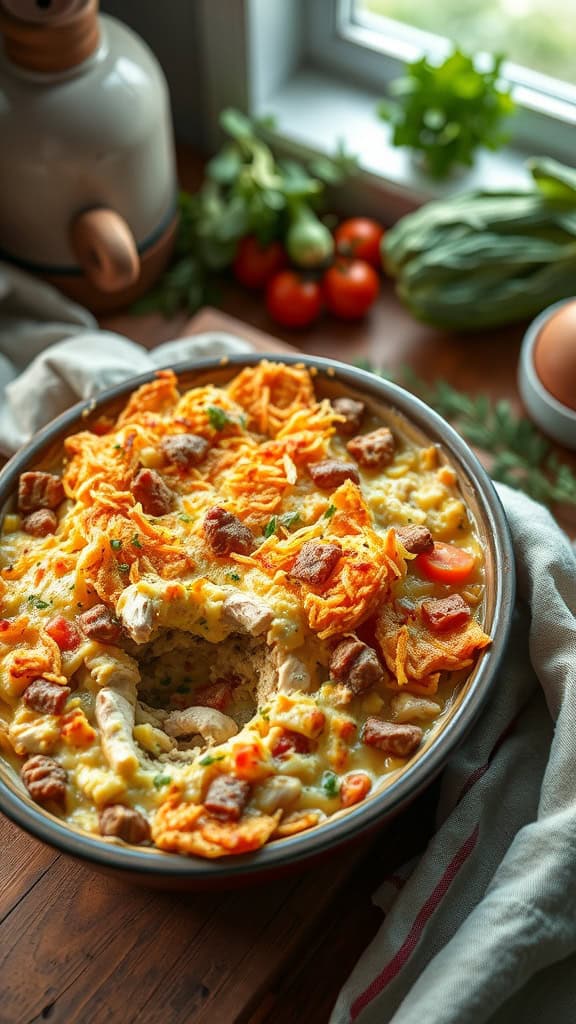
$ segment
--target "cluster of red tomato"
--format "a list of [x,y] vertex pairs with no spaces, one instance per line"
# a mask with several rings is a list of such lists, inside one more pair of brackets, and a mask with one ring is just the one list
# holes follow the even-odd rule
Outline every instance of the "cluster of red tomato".
[[334,232],[335,256],[329,267],[320,271],[303,271],[289,267],[288,257],[282,244],[277,241],[263,247],[254,236],[246,236],[239,244],[233,267],[235,278],[245,287],[256,290],[266,289],[266,303],[268,311],[273,320],[286,327],[306,327],[318,319],[324,309],[341,319],[352,320],[361,318],[373,304],[379,292],[380,244],[385,230],[376,221],[365,218],[354,218],[342,222]]

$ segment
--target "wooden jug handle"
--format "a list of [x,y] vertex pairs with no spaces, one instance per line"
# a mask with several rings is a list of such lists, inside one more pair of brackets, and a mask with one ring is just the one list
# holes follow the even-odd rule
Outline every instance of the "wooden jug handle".
[[140,272],[140,262],[134,238],[130,229],[123,218],[113,210],[106,208],[98,208],[82,212],[76,216],[70,227],[70,241],[76,257],[89,281],[101,292],[113,293],[127,288],[137,280]]

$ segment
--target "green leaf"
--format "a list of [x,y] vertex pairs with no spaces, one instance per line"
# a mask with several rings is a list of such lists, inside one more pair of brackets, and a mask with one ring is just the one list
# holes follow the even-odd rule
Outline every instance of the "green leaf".
[[322,776],[321,781],[321,786],[325,793],[329,797],[334,797],[338,795],[340,788],[340,781],[337,775],[331,771],[325,771]]
[[272,516],[266,525],[263,532],[263,536],[267,539],[276,533],[278,522],[277,516]]
[[331,519],[335,513],[336,511],[336,506],[332,504],[330,504],[324,513],[323,518],[327,519]]
[[198,763],[202,766],[209,766],[224,759],[224,754],[220,755],[207,755],[200,759]]
[[168,785],[172,782],[171,776],[160,774],[156,774],[153,779],[153,784],[156,789],[160,789]]
[[206,410],[210,425],[217,431],[221,431],[232,422],[230,417],[225,410],[220,407],[212,405],[209,405]]
[[239,141],[243,141],[254,138],[254,131],[252,123],[249,118],[236,109],[232,108],[228,108],[221,112],[219,119],[220,128],[233,138]]

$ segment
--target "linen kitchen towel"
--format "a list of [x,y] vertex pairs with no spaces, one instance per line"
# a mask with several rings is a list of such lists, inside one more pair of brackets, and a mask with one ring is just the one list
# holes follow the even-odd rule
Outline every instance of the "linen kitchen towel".
[[217,357],[253,350],[249,343],[222,332],[212,332],[167,343],[149,352],[143,347],[117,334],[99,330],[96,322],[89,312],[73,303],[50,286],[5,263],[0,263],[0,454],[11,455],[41,427],[78,400],[90,398],[101,391],[139,373],[176,364],[185,360]]
[[507,653],[487,708],[443,774],[436,832],[421,859],[383,882],[374,899],[386,913],[383,924],[343,988],[332,1015],[331,1024],[525,1024],[576,1023],[576,558],[570,543],[545,509],[520,493],[498,485],[511,529],[517,566],[519,599]]

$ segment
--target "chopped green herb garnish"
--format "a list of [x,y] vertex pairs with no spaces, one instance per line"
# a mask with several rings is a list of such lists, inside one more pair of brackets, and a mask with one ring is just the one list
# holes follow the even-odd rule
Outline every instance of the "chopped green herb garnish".
[[183,684],[177,688],[176,692],[180,694],[184,694],[189,693],[190,689],[190,685],[187,685]]
[[232,420],[223,408],[217,406],[209,405],[207,408],[207,413],[210,424],[215,430],[220,431],[224,429]]
[[225,755],[207,755],[202,758],[198,763],[202,766],[209,766],[219,761],[223,760]]
[[153,779],[153,784],[156,789],[159,789],[165,786],[170,784],[172,780],[170,776],[158,774]]
[[170,686],[172,682],[172,678],[167,676],[159,680],[159,685],[164,687],[166,686]]
[[112,548],[117,551],[121,549],[122,547],[122,541],[117,539],[112,539],[110,542]]
[[332,504],[330,504],[326,510],[324,514],[324,518],[328,519],[332,518],[336,511],[336,506]]
[[28,603],[38,610],[43,610],[48,608],[52,602],[43,600],[38,595],[32,594],[27,597]]
[[268,707],[262,707],[257,709],[260,715],[265,721],[269,721],[269,716],[270,708]]
[[268,538],[275,534],[277,528],[278,520],[276,516],[272,516],[268,523],[266,525],[263,532],[264,537]]
[[192,517],[189,515],[185,513],[180,513],[178,517],[180,520],[186,523],[190,523],[192,521]]
[[227,573],[228,578],[235,582],[237,582],[241,580],[240,574],[234,571],[232,571]]
[[142,548],[142,545],[139,538],[138,534],[135,534],[132,538],[131,542],[134,547],[138,548]]
[[121,450],[122,446],[119,444],[114,444],[114,446],[113,446],[115,450]]
[[295,523],[299,521],[300,517],[299,513],[296,510],[291,512],[287,512],[281,515],[279,519],[280,524],[288,529],[292,527]]
[[340,783],[338,778],[334,772],[329,771],[325,771],[322,776],[321,785],[327,796],[334,797],[338,794],[340,787]]
[[121,573],[125,573],[129,572],[131,566],[127,563],[118,563],[118,568]]

